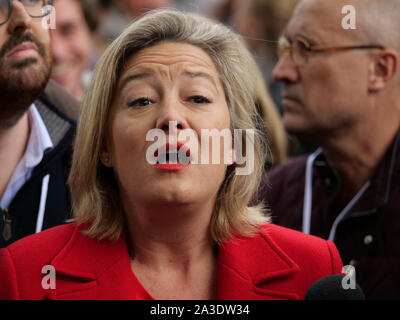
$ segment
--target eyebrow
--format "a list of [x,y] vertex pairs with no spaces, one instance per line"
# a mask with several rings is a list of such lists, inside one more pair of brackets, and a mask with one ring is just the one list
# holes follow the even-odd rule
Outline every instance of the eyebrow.
[[[196,77],[204,78],[210,81],[213,85],[216,91],[219,92],[218,89],[217,85],[213,77],[210,75],[204,72],[196,72],[184,71],[181,76],[193,78],[198,78]],[[150,72],[142,72],[140,73],[131,75],[125,78],[121,84],[121,90],[120,88],[121,92],[127,84],[132,81],[140,79],[146,79],[151,77],[154,75]]]
[[204,72],[192,72],[187,71],[183,72],[182,76],[184,76],[192,78],[201,77],[199,78],[204,78],[210,81],[213,85],[216,91],[219,92],[218,89],[217,85],[213,77],[210,75]]
[[125,78],[121,84],[121,88],[120,90],[122,91],[126,85],[130,82],[134,80],[140,79],[144,79],[148,78],[152,76],[152,74],[148,72],[142,72],[144,73],[140,73],[132,75],[131,75]]

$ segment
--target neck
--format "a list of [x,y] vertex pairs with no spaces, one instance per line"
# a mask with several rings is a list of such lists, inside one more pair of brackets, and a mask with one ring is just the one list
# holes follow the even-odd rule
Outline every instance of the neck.
[[30,131],[29,126],[28,114],[26,111],[12,126],[2,126],[0,129],[0,163],[2,164],[0,167],[0,196],[2,197],[9,181],[13,173],[25,151],[29,136]]
[[210,222],[214,205],[213,202],[208,204],[172,205],[154,205],[142,207],[136,205],[134,209],[127,214],[129,233],[129,244],[133,257],[142,263],[162,268],[165,268],[166,263],[173,268],[179,268],[188,269],[191,264],[196,262],[201,257],[211,257],[214,253],[214,246],[210,231]]
[[356,129],[351,132],[338,133],[319,142],[322,148],[325,156],[332,167],[336,169],[340,176],[341,180],[341,193],[345,195],[346,201],[352,198],[373,175],[393,140],[400,126],[396,123],[383,122],[385,125],[379,124],[375,126],[371,125]]
[[134,212],[126,210],[129,230],[128,245],[130,249],[132,269],[136,276],[145,288],[157,299],[215,299],[217,294],[217,252],[210,233],[210,222],[214,205],[214,201],[200,205],[155,205],[143,207],[136,206]]

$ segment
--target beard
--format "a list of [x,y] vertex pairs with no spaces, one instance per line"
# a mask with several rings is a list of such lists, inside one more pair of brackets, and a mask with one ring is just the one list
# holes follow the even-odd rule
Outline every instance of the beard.
[[[51,67],[51,57],[46,51],[44,47],[40,42],[32,33],[28,32],[24,33],[16,32],[7,40],[0,50],[0,128],[6,128],[11,127],[16,124],[29,107],[40,95],[44,90],[50,77]],[[5,58],[8,53],[15,47],[24,42],[32,42],[38,49],[39,57],[35,58],[27,58],[21,61],[12,63],[7,62]]]

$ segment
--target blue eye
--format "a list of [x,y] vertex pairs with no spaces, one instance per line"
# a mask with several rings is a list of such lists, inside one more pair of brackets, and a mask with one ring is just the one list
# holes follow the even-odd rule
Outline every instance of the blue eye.
[[210,102],[212,101],[207,98],[203,96],[199,95],[194,95],[196,96],[191,96],[189,99],[189,101],[193,102],[197,104],[205,104],[212,103]]
[[129,102],[128,101],[128,106],[131,107],[144,107],[153,103],[150,99],[143,97],[136,99]]

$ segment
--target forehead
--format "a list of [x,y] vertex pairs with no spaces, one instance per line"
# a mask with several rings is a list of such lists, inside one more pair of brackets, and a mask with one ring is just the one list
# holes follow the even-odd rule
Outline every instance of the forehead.
[[301,0],[295,10],[288,24],[286,31],[286,35],[290,37],[303,36],[310,38],[321,43],[328,43],[336,40],[337,39],[344,39],[354,35],[354,30],[345,30],[342,26],[342,21],[345,16],[342,12],[343,6],[350,4],[355,5],[354,1],[349,0],[345,1],[341,0]]
[[57,12],[56,11],[57,17],[57,18],[56,22],[61,23],[65,21],[74,20],[84,19],[83,10],[81,4],[76,0],[55,0],[53,4]]
[[170,72],[176,71],[185,67],[190,67],[207,71],[216,76],[217,72],[213,62],[208,54],[200,48],[193,45],[169,42],[163,42],[140,51],[128,59],[123,69],[123,73],[130,71],[133,69],[139,69],[143,67],[146,67],[154,69],[158,71],[166,71]]

